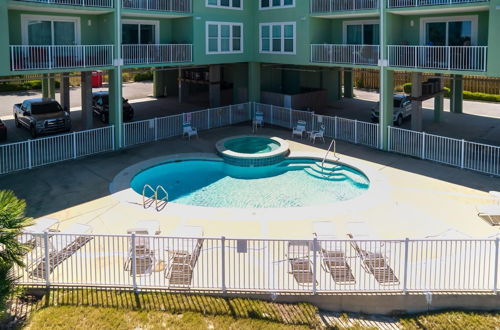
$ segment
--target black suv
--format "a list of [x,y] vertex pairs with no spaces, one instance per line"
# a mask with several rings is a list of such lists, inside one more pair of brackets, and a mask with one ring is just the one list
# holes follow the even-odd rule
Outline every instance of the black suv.
[[[109,96],[108,92],[94,92],[93,95],[93,111],[95,115],[99,116],[100,120],[104,123],[109,123]],[[127,99],[123,99],[123,120],[128,121],[132,120],[134,115],[134,111],[131,105],[129,104]]]

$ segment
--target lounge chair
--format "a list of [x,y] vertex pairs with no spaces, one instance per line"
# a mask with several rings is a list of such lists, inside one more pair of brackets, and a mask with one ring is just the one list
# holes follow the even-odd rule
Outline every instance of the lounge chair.
[[37,234],[47,232],[53,233],[54,232],[59,232],[58,228],[60,223],[59,220],[52,218],[45,217],[37,220],[34,224],[23,229],[23,235],[20,236],[19,239],[20,242],[28,245],[32,248],[35,248],[37,244],[37,240],[43,239],[40,236],[36,237],[30,234]]
[[287,256],[290,269],[289,273],[292,274],[299,285],[312,285],[314,279],[311,261],[310,260],[310,253],[311,245],[309,241],[297,240],[293,240],[288,242],[287,251]]
[[192,137],[190,136],[195,136],[198,138],[199,138],[198,133],[196,128],[193,128],[189,122],[185,122],[183,125],[183,137],[186,136],[187,136],[189,140]]
[[292,130],[292,137],[296,135],[300,136],[301,140],[305,132],[307,123],[303,120],[299,120],[298,119],[297,124]]
[[325,130],[325,126],[323,125],[321,125],[320,129],[317,131],[315,131],[311,132],[310,137],[310,139],[314,145],[316,139],[321,139],[325,144],[324,134]]
[[476,207],[478,214],[479,217],[491,225],[495,226],[499,226],[500,224],[500,205],[491,204],[487,204],[485,205],[480,205]]
[[334,224],[330,222],[315,222],[313,224],[314,234],[319,241],[318,248],[322,262],[322,268],[331,275],[332,279],[338,284],[352,284],[356,282],[350,266],[347,262],[345,251],[345,248],[341,242],[331,242],[337,239],[335,233],[336,233]]
[[129,234],[133,233],[141,235],[159,235],[161,234],[160,225],[159,221],[153,220],[144,220],[136,223],[134,227],[127,230],[128,235]]
[[264,116],[263,112],[257,111],[255,114],[255,116],[253,122],[253,127],[256,128],[260,126],[261,127],[263,127],[264,121]]
[[[87,243],[94,238],[86,235],[91,233],[91,227],[83,224],[73,224],[60,234],[55,234],[50,239],[48,249],[50,249],[48,257],[49,263],[49,273],[53,271],[56,267],[69,258]],[[46,259],[45,256],[27,266],[29,277],[46,278]]]
[[169,286],[176,286],[187,287],[191,285],[194,267],[195,267],[203,245],[203,231],[201,227],[191,226],[183,226],[174,232],[172,236],[182,238],[178,240],[174,240],[168,250],[170,258],[170,263],[168,268],[165,272],[165,276],[169,282]]
[[[363,269],[372,274],[381,285],[394,285],[399,284],[399,280],[390,266],[387,258],[385,254],[388,250],[384,243],[378,242],[366,242],[366,247],[364,248],[360,247],[354,239],[368,239],[373,238],[371,234],[367,232],[365,222],[351,222],[347,224],[350,231],[348,237],[352,239],[351,244],[352,247],[361,260]],[[359,229],[358,233],[355,232]]]
[[[154,266],[156,262],[154,249],[152,247],[152,237],[139,236],[135,237],[134,244],[132,244],[132,239],[129,237],[129,247],[127,259],[124,265],[124,270],[129,271],[131,276],[133,275],[133,266],[134,250],[135,252],[135,274],[138,276],[148,275],[152,273]],[[137,223],[135,228],[131,228],[127,230],[127,234],[146,235],[152,236],[153,235],[158,235],[161,233],[158,221],[152,220],[145,220]]]

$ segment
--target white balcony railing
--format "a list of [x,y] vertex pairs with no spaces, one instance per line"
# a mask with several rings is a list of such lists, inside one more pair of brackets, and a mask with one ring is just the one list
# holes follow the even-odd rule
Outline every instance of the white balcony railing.
[[388,45],[388,55],[389,65],[395,67],[417,68],[428,69],[453,70],[462,71],[486,71],[487,67],[487,46],[428,46]]
[[113,45],[79,45],[57,46],[50,46],[38,45],[34,46],[20,45],[10,46],[11,66],[12,71],[33,70],[55,69],[80,68],[110,66],[113,64]]
[[167,63],[188,62],[192,62],[192,44],[166,44],[164,45],[122,45],[122,56],[125,64],[156,64]]
[[483,2],[487,2],[490,0],[388,0],[388,7],[391,8],[416,7],[425,6],[446,5],[461,4],[472,3]]
[[345,64],[374,65],[378,64],[380,45],[348,45],[326,44],[313,44],[311,47],[311,62],[318,63]]
[[323,13],[343,11],[367,10],[379,8],[379,0],[311,0],[310,5],[310,9],[311,13]]
[[16,0],[14,1],[27,2],[31,2],[47,4],[64,5],[90,7],[113,8],[113,0]]
[[122,0],[122,7],[127,9],[131,9],[156,11],[179,12],[191,12],[192,10],[191,0]]

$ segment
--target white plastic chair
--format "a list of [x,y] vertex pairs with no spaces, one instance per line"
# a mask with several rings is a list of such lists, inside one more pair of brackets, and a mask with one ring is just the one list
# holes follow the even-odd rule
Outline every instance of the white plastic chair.
[[261,111],[255,113],[255,117],[253,121],[253,124],[255,128],[260,127],[258,126],[263,127],[264,119],[264,115]]
[[196,136],[198,139],[199,137],[197,131],[197,129],[192,127],[191,124],[192,123],[187,122],[183,124],[183,137],[186,136],[187,136],[190,140],[191,136]]
[[300,136],[301,140],[306,129],[306,122],[303,120],[299,120],[298,119],[297,124],[293,129],[292,133],[292,137],[296,135]]
[[310,139],[314,145],[316,138],[321,139],[325,144],[324,134],[325,128],[322,124],[319,130],[320,131],[313,131],[311,134]]

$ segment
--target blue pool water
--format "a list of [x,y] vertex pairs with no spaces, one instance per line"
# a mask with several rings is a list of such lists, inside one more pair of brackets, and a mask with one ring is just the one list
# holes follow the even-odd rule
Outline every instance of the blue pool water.
[[243,137],[239,138],[236,138],[229,140],[224,143],[224,147],[229,150],[239,153],[250,154],[254,154],[265,153],[270,152],[279,148],[281,146],[278,142],[268,138],[260,137]]
[[178,203],[198,206],[228,208],[272,208],[318,206],[351,199],[360,195],[369,188],[369,180],[364,174],[352,168],[340,165],[325,179],[324,175],[319,171],[315,160],[309,159],[287,160],[275,165],[258,167],[243,167],[231,165],[221,161],[186,160],[161,164],[145,170],[139,173],[132,179],[131,184],[132,189],[141,195],[145,183],[154,187],[161,185],[168,190],[169,201]]

